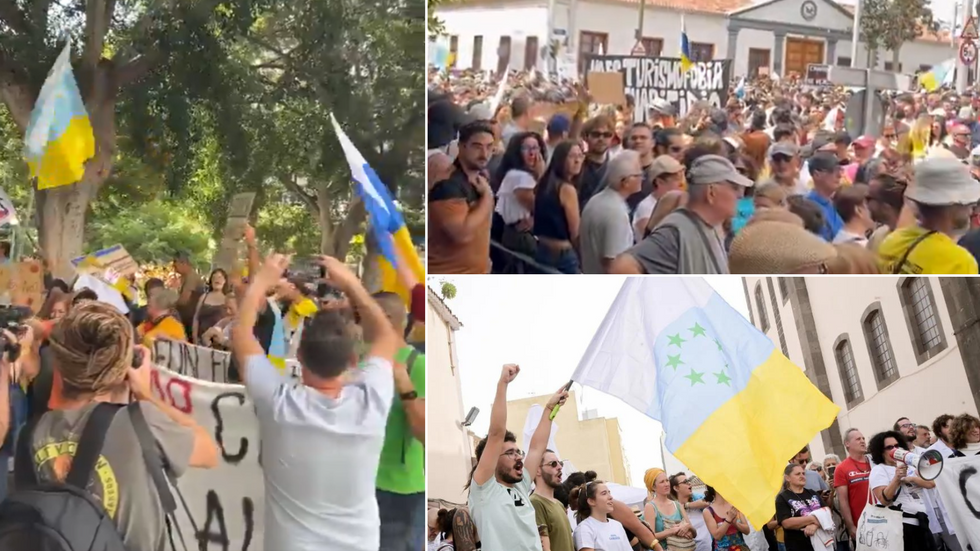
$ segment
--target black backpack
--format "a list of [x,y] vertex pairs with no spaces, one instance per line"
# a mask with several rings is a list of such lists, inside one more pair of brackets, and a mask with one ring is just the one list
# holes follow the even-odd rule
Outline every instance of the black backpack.
[[35,551],[127,551],[117,528],[98,500],[86,488],[94,473],[109,428],[118,411],[126,409],[136,430],[147,466],[160,496],[167,519],[168,534],[173,548],[172,528],[177,527],[173,515],[176,505],[166,479],[164,461],[137,402],[125,407],[119,404],[99,403],[86,422],[69,472],[64,482],[39,482],[29,446],[39,417],[35,416],[21,431],[17,443],[15,461],[15,491],[0,504],[0,549],[26,549]]

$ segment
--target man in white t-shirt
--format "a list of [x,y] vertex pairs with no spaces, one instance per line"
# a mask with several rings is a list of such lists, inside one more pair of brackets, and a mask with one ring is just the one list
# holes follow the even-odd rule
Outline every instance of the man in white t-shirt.
[[530,500],[531,486],[536,469],[526,469],[525,465],[540,465],[546,448],[552,425],[550,414],[554,407],[564,403],[568,393],[563,388],[548,401],[539,424],[533,435],[526,455],[517,445],[515,436],[506,429],[506,388],[516,377],[521,369],[515,364],[508,364],[503,367],[491,413],[488,436],[479,442],[476,449],[477,463],[470,480],[468,505],[477,529],[483,549],[490,551],[542,551],[541,542],[535,519],[535,511]]
[[655,208],[658,201],[669,191],[682,189],[684,182],[684,166],[671,155],[661,155],[654,160],[647,170],[647,175],[653,186],[652,192],[640,201],[634,212],[632,222],[636,242],[642,241],[647,223]]

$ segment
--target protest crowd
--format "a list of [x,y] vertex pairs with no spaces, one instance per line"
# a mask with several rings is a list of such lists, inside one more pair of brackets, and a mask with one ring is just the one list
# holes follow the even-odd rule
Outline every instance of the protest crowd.
[[[425,547],[424,507],[425,373],[424,336],[424,287],[408,269],[397,269],[406,299],[394,292],[369,293],[345,262],[329,257],[317,258],[315,269],[290,267],[290,258],[272,253],[263,263],[255,230],[246,226],[247,269],[217,270],[202,278],[186,254],[174,255],[177,290],[158,277],[145,280],[141,294],[127,285],[94,285],[95,290],[45,275],[45,301],[36,308],[0,306],[2,360],[0,366],[0,464],[11,469],[0,477],[0,549],[31,551],[75,550],[130,551],[230,548],[203,530],[181,531],[174,509],[187,507],[179,480],[194,469],[214,469],[229,456],[222,444],[220,419],[214,433],[160,394],[154,348],[161,340],[226,350],[232,355],[226,382],[243,384],[240,391],[254,406],[260,440],[259,451],[265,490],[261,538],[253,542],[251,524],[242,549],[276,550],[419,550]],[[297,362],[300,368],[290,376],[282,367],[284,359]]]
[[598,101],[584,85],[547,78],[539,72],[508,72],[504,78],[486,78],[475,70],[429,71],[428,144],[428,258],[433,273],[804,274],[977,274],[980,248],[980,94],[971,89],[961,94],[946,88],[883,92],[884,123],[859,135],[850,135],[847,106],[853,90],[776,75],[730,81],[714,97],[721,102],[684,101],[684,108],[661,98],[636,98],[627,93],[620,104]]
[[[942,414],[929,424],[917,424],[904,416],[867,439],[860,428],[849,428],[842,434],[847,457],[812,458],[807,447],[787,460],[782,491],[774,498],[775,517],[762,527],[753,527],[742,513],[709,485],[695,493],[696,473],[668,473],[658,467],[647,470],[643,481],[649,495],[642,505],[634,508],[616,498],[595,472],[563,473],[563,460],[547,447],[552,427],[551,412],[568,398],[566,386],[549,399],[526,450],[520,450],[514,434],[507,430],[507,387],[521,372],[517,364],[504,365],[497,387],[488,434],[476,445],[476,461],[468,484],[468,505],[449,509],[429,509],[429,551],[518,550],[573,551],[686,550],[709,551],[847,551],[855,549],[860,539],[864,549],[903,549],[907,551],[958,551],[963,549],[950,522],[950,514],[932,480],[925,480],[914,467],[895,459],[897,449],[920,454],[932,449],[946,458],[980,455],[980,420],[969,414]],[[905,547],[889,546],[888,541],[864,541],[861,534],[862,516],[880,508],[869,504],[882,505],[899,517],[892,528],[901,532]]]

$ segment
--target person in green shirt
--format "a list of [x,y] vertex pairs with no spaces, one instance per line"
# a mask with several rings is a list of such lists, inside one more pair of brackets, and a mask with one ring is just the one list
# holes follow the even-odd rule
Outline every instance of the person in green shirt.
[[542,540],[542,548],[551,551],[575,551],[571,526],[564,505],[554,497],[554,490],[562,485],[562,464],[555,452],[549,449],[543,455],[541,464],[536,474],[535,483],[535,490],[529,499],[535,511],[535,518]]
[[[376,484],[381,523],[381,540],[380,551],[418,551],[426,547],[425,453],[424,449],[425,427],[425,355],[402,341],[402,345],[393,360],[406,366],[414,391],[402,394],[396,393],[388,419]],[[407,320],[407,309],[398,294],[382,292],[373,295],[398,332],[403,335]]]

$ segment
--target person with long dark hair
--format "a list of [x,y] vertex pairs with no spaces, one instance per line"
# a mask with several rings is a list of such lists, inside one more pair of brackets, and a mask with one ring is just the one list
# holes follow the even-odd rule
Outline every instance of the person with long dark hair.
[[711,504],[702,513],[703,519],[707,528],[713,539],[712,551],[744,551],[747,547],[743,536],[750,534],[750,526],[744,514],[739,511],[712,487],[708,486],[705,493],[705,501]]
[[580,273],[581,269],[577,252],[579,237],[580,216],[577,186],[585,155],[580,144],[570,141],[564,141],[557,145],[545,174],[538,182],[534,190],[534,234],[537,238],[536,260],[541,264],[555,268],[563,273],[572,274]]
[[205,291],[198,301],[193,318],[192,337],[194,344],[202,344],[203,334],[224,318],[227,307],[227,300],[232,291],[231,283],[225,270],[219,268],[212,271],[209,277]]
[[502,245],[510,250],[531,256],[536,255],[536,244],[533,233],[533,214],[535,207],[534,189],[540,176],[544,173],[544,158],[546,154],[546,146],[541,136],[533,132],[519,132],[510,139],[494,179],[500,182],[495,209],[503,224],[500,237]]
[[869,486],[877,503],[888,507],[899,506],[902,511],[903,520],[904,550],[909,551],[932,551],[935,547],[935,541],[930,530],[924,497],[924,489],[935,488],[935,482],[925,480],[918,476],[916,469],[894,459],[894,451],[898,449],[911,451],[909,443],[904,435],[896,431],[884,431],[873,436],[867,446],[873,463],[869,481]]

